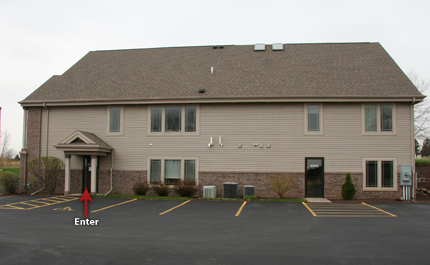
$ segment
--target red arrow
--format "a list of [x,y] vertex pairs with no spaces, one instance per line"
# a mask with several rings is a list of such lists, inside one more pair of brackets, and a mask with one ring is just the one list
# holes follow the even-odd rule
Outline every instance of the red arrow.
[[86,187],[84,193],[79,201],[79,202],[85,200],[85,218],[87,218],[88,214],[88,208],[87,206],[88,200],[93,201],[91,197],[88,192],[87,188]]

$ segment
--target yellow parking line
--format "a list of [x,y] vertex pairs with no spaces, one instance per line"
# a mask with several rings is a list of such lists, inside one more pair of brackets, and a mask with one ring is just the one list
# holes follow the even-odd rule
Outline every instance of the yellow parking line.
[[376,207],[370,205],[363,202],[361,203],[363,204],[370,207],[380,211],[394,217],[398,217],[395,215],[390,213]]
[[164,215],[164,214],[169,212],[179,207],[184,205],[189,202],[191,201],[189,200],[183,203],[168,210],[159,214],[160,215]]
[[0,196],[0,198],[4,198],[13,197],[15,196]]
[[91,213],[92,213],[104,210],[110,208],[120,205],[131,202],[136,200],[138,199],[134,199],[130,200],[117,204],[102,208],[97,210],[91,211]]
[[29,205],[35,207],[42,207],[39,205],[34,205],[29,203],[23,202],[19,202],[22,204]]
[[235,216],[237,216],[235,217],[239,216],[241,212],[245,205],[246,205],[247,201],[244,201],[244,202],[238,211]]
[[311,212],[314,217],[317,216],[308,205],[304,202],[302,202],[305,207]]

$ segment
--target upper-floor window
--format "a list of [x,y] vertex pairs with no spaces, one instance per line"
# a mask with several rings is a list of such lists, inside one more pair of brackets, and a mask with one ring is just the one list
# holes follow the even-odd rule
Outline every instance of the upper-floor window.
[[192,134],[198,134],[198,122],[199,106],[193,106],[155,106],[149,107],[149,134],[177,133]]
[[107,110],[107,135],[123,135],[123,129],[124,111],[124,107],[120,106],[119,107],[115,106],[116,107],[108,107]]
[[363,120],[363,134],[395,134],[395,104],[363,104],[362,108],[363,116],[362,114]]
[[323,133],[323,105],[321,104],[305,104],[305,134],[312,135],[322,135]]

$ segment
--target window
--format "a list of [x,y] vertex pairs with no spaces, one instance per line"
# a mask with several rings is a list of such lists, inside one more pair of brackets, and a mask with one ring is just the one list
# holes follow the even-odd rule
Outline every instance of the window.
[[175,134],[198,134],[199,112],[199,106],[168,106],[164,107],[158,106],[149,107],[149,114],[148,135],[162,135],[166,134],[170,135]]
[[198,171],[197,164],[198,166],[198,158],[189,158],[185,159],[175,158],[148,158],[149,171],[149,184],[165,183],[169,185],[173,185],[178,184],[180,180],[187,181],[197,181]]
[[388,190],[392,191],[397,189],[396,180],[397,175],[396,168],[396,159],[364,159],[364,169],[363,167],[364,177],[363,190]]
[[395,104],[363,104],[362,110],[363,114],[363,134],[395,134],[395,120],[396,122],[395,113]]
[[321,104],[305,104],[305,126],[304,130],[306,135],[322,135],[323,133],[323,105]]
[[124,109],[121,105],[121,107],[108,107],[107,112],[107,135],[123,135],[123,127],[124,113]]

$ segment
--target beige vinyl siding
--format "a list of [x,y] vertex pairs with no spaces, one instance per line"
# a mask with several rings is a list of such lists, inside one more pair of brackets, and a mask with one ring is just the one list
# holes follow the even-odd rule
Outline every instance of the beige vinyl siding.
[[[160,136],[148,135],[148,109],[146,105],[124,105],[124,136],[106,136],[107,107],[50,107],[49,155],[64,157],[63,152],[56,151],[53,145],[57,144],[76,130],[92,132],[105,141],[115,149],[114,168],[120,170],[146,170],[147,157],[199,157],[200,171],[279,171],[304,172],[304,157],[325,157],[325,172],[362,172],[362,157],[396,157],[399,165],[411,163],[411,151],[410,104],[396,103],[397,115],[397,130],[395,136],[370,135],[362,135],[361,110],[361,103],[324,103],[323,135],[304,135],[304,103],[271,103],[245,104],[200,104],[200,135],[181,135],[173,133],[169,136]],[[101,168],[110,168],[110,156],[101,158]],[[81,160],[75,157],[72,160],[72,168],[81,168]],[[213,146],[208,148],[210,135],[213,135]],[[45,136],[42,136],[42,155],[44,154]],[[218,144],[220,135],[222,139],[223,147]],[[263,148],[253,146],[253,144],[264,145]],[[266,148],[269,143],[272,148]],[[45,125],[41,124],[44,131]]]

